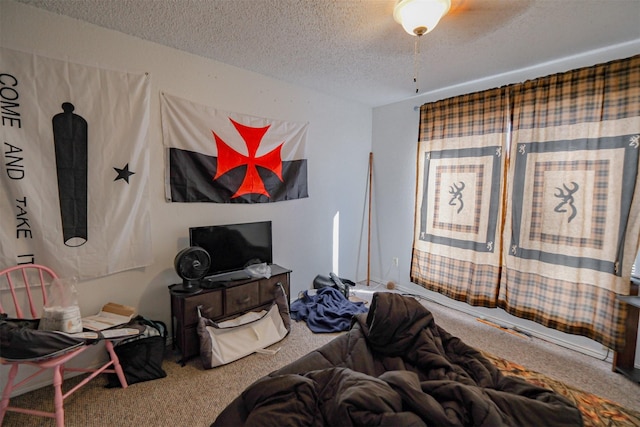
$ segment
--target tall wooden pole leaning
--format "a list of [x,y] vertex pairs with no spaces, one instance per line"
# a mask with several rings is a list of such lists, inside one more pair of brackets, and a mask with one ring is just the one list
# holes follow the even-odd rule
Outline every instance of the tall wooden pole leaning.
[[373,154],[374,153],[370,152],[369,157],[369,175],[368,208],[368,235],[367,274],[367,286],[371,285],[370,284],[370,276],[371,254],[371,235],[372,201],[372,174],[373,158]]

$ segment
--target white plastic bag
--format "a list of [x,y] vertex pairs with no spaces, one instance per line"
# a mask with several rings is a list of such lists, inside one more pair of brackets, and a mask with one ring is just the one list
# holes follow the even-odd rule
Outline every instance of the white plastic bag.
[[248,266],[244,269],[246,273],[248,273],[251,277],[256,278],[261,278],[263,277],[267,279],[271,277],[271,267],[266,263],[260,263],[254,264]]
[[50,284],[48,292],[48,302],[44,307],[38,329],[52,331],[60,331],[69,333],[82,332],[82,324],[81,315],[77,300],[77,290],[74,284],[78,281],[74,278],[70,279],[63,279],[57,278]]

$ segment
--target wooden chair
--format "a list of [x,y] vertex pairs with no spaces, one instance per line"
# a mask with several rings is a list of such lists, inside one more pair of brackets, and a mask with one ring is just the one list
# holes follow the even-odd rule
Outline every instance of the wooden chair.
[[[63,354],[57,354],[53,357],[44,357],[38,360],[20,361],[3,359],[0,351],[0,365],[10,365],[9,374],[2,395],[0,403],[0,426],[7,411],[54,418],[58,427],[64,427],[64,413],[63,404],[64,400],[99,374],[104,373],[116,373],[123,389],[127,387],[126,379],[111,340],[105,340],[105,346],[109,356],[108,362],[96,369],[71,367],[65,368],[65,364],[91,347],[86,343]],[[47,267],[34,264],[16,266],[0,271],[0,314],[13,318],[24,319],[35,319],[40,317],[40,311],[47,303],[47,287],[57,276],[54,271]],[[55,412],[47,412],[40,410],[9,406],[10,398],[12,391],[27,384],[44,372],[53,370],[54,404]],[[65,393],[62,388],[65,371],[75,371],[89,373],[82,381]],[[37,371],[19,382],[14,384],[20,365],[35,367]],[[13,301],[14,311],[7,311],[3,305],[3,296]],[[36,301],[43,301],[41,305]]]

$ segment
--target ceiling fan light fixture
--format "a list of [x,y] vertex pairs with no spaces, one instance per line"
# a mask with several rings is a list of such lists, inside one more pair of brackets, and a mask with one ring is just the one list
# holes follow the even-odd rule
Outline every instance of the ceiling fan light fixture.
[[394,8],[393,16],[396,21],[401,24],[408,34],[416,36],[421,36],[433,30],[443,16],[449,11],[451,4],[451,0],[398,0]]

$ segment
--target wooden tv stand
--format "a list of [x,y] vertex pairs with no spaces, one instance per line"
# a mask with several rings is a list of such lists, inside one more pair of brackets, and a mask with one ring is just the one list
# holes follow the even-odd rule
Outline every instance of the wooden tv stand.
[[200,354],[199,339],[197,332],[198,318],[197,306],[202,306],[202,315],[216,321],[247,312],[269,307],[275,299],[275,294],[278,284],[282,284],[288,299],[290,292],[290,270],[271,263],[271,275],[270,279],[262,278],[250,278],[218,283],[215,288],[204,289],[196,293],[188,294],[171,291],[173,287],[181,286],[181,284],[170,285],[171,311],[172,346],[180,349],[181,355],[180,361],[183,366],[188,359]]

